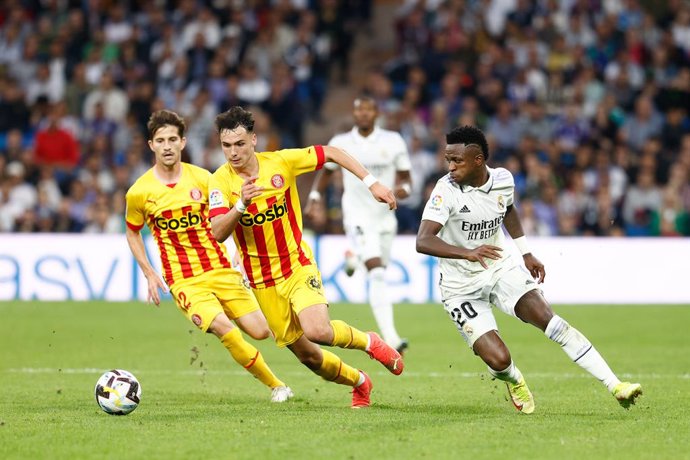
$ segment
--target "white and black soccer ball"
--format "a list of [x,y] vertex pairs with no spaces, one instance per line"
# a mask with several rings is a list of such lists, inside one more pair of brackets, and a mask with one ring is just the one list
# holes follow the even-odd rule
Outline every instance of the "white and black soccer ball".
[[141,386],[135,376],[131,373],[127,371],[118,369],[105,372],[98,380],[95,387],[95,398],[100,408],[105,412],[112,415],[125,415],[131,413],[139,404],[141,396]]

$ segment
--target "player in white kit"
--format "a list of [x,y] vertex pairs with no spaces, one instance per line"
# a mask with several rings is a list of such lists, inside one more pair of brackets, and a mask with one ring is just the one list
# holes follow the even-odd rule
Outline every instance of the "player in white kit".
[[[456,128],[447,134],[445,154],[449,172],[438,181],[425,207],[416,243],[418,252],[438,257],[441,276],[440,285],[443,304],[465,341],[486,364],[491,375],[506,382],[513,403],[518,410],[528,414],[534,411],[534,399],[520,371],[513,362],[509,351],[497,332],[497,325],[491,309],[492,305],[507,314],[540,328],[548,338],[559,344],[573,361],[603,383],[624,408],[629,408],[642,393],[641,384],[620,381],[586,337],[553,312],[537,287],[545,278],[545,267],[529,250],[518,214],[514,206],[514,183],[512,174],[504,168],[493,169],[486,166],[488,147],[483,131],[470,126]],[[521,262],[505,251],[506,241],[502,225],[512,238],[524,258]]]
[[[363,263],[368,272],[368,299],[377,324],[385,342],[402,354],[408,346],[408,342],[399,336],[394,323],[393,307],[385,281],[385,268],[389,261],[392,242],[397,230],[397,220],[394,212],[372,199],[367,187],[352,174],[344,171],[342,205],[344,228],[357,261]],[[346,151],[357,159],[384,185],[392,189],[397,199],[407,198],[411,190],[410,161],[407,146],[399,133],[377,127],[376,122],[378,111],[375,100],[368,97],[361,97],[354,100],[353,114],[355,125],[351,131],[335,135],[328,143]],[[327,163],[314,182],[305,211],[306,215],[313,215],[331,175],[339,166],[334,163]],[[346,260],[346,271],[348,264],[353,264],[352,260]]]

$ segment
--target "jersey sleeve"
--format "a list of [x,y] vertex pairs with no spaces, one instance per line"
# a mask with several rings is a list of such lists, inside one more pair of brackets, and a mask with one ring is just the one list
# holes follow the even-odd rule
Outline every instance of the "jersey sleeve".
[[230,209],[230,202],[218,176],[218,172],[217,172],[210,175],[208,181],[209,212],[209,219],[219,215],[222,215],[228,213]]
[[323,167],[325,160],[325,154],[322,145],[316,145],[300,149],[286,149],[275,152],[278,156],[279,154],[289,166],[295,176],[321,169]]
[[426,204],[422,216],[422,220],[428,220],[436,222],[442,225],[446,224],[452,211],[451,195],[449,192],[448,188],[439,183],[437,183],[431,194],[429,199]]
[[495,181],[494,185],[504,190],[508,191],[506,202],[506,206],[511,206],[514,202],[514,190],[515,186],[514,182],[514,178],[511,172],[504,168],[496,168],[496,174]]
[[138,232],[142,229],[145,223],[144,202],[143,195],[137,192],[135,188],[130,188],[126,194],[125,201],[126,199],[126,225],[133,231]]
[[397,141],[396,144],[398,145],[396,155],[394,160],[396,169],[396,171],[411,171],[411,164],[408,149],[406,144],[403,138],[398,134],[396,137]]

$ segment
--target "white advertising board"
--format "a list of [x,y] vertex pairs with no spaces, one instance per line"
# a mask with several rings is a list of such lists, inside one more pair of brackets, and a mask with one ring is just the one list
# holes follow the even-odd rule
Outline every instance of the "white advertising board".
[[[690,238],[530,238],[534,254],[546,265],[547,278],[542,290],[551,303],[600,303],[604,304],[651,303],[690,304]],[[146,281],[131,256],[124,235],[64,235],[2,234],[0,238],[0,300],[78,300],[101,299],[120,301],[146,298]],[[435,259],[416,253],[414,236],[400,236],[394,241],[392,261],[387,275],[390,292],[395,302],[405,301],[419,303],[438,301],[438,268]],[[315,252],[329,300],[333,302],[364,302],[366,294],[366,275],[359,269],[351,279],[342,270],[344,252],[347,248],[347,240],[342,236],[322,236],[309,239]],[[151,239],[147,239],[147,246],[155,267],[159,267],[157,250]]]

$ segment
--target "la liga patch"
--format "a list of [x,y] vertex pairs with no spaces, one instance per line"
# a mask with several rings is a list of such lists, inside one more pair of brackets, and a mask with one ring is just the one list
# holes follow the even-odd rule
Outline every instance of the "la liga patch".
[[215,189],[210,192],[209,199],[209,204],[210,208],[219,207],[223,205],[223,199],[222,192],[219,190]]

